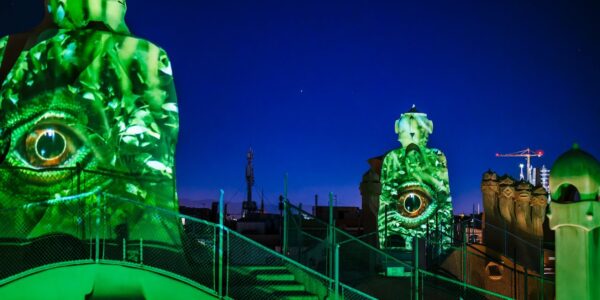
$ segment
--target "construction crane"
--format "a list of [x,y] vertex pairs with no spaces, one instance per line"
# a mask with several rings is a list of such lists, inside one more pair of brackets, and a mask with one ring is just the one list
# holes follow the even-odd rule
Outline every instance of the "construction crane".
[[527,181],[533,184],[533,180],[531,163],[531,158],[534,157],[540,157],[544,154],[542,150],[533,151],[529,148],[523,150],[512,153],[506,154],[496,153],[496,157],[522,157],[526,158],[527,166]]

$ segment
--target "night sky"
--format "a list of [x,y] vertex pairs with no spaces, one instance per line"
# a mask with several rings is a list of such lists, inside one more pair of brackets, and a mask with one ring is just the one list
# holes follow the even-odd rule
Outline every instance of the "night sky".
[[[226,191],[226,201],[234,205],[245,198],[245,154],[250,146],[255,150],[256,189],[263,190],[271,212],[283,187],[284,173],[289,173],[290,201],[312,206],[314,194],[319,194],[323,205],[329,190],[337,194],[339,205],[360,205],[359,183],[364,172],[368,170],[367,160],[399,146],[394,130],[394,121],[414,104],[435,123],[430,145],[443,151],[448,159],[450,182],[455,212],[470,212],[473,204],[481,201],[479,186],[482,173],[489,168],[518,177],[520,159],[494,157],[497,152],[514,152],[528,147],[545,150],[544,158],[532,160],[535,166],[548,166],[576,141],[584,149],[600,159],[600,6],[591,2],[470,1],[308,1],[187,1],[129,0],[127,22],[133,34],[156,43],[167,51],[172,61],[180,108],[180,134],[177,152],[177,174],[179,193],[183,205],[206,206],[218,195],[219,187]],[[0,34],[27,30],[41,19],[41,0],[2,1],[0,9]]]

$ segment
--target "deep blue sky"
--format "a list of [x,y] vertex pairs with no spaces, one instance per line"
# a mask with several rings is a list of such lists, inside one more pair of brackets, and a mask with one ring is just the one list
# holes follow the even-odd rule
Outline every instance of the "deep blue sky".
[[[394,133],[394,121],[413,104],[428,114],[435,124],[429,145],[443,150],[448,158],[450,182],[456,212],[470,211],[472,204],[480,201],[480,175],[489,168],[517,176],[519,159],[496,159],[495,152],[512,152],[529,147],[546,151],[543,158],[534,160],[534,165],[549,165],[574,142],[600,159],[600,7],[592,2],[470,1],[199,1],[129,0],[127,21],[134,34],[154,42],[167,50],[172,61],[180,105],[181,128],[177,154],[178,187],[183,204],[207,205],[221,187],[225,189],[227,202],[242,202],[245,192],[244,173],[246,152],[251,145],[255,151],[256,188],[264,190],[266,198],[273,204],[283,189],[283,173],[289,172],[290,201],[311,204],[317,192],[324,203],[327,191],[338,194],[339,204],[360,205],[359,183],[368,166],[365,160],[399,146]],[[23,31],[36,23],[36,13],[26,9],[26,1],[7,1],[0,14],[0,33]]]

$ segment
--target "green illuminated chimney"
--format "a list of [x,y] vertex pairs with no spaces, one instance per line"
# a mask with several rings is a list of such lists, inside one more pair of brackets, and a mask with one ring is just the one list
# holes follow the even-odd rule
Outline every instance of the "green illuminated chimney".
[[571,299],[600,299],[600,204],[599,200],[600,174],[600,163],[591,155],[574,145],[572,149],[564,153],[556,160],[550,175],[550,188],[552,199],[548,216],[550,221],[550,228],[555,231],[556,241],[556,299],[560,300]]
[[47,10],[48,14],[51,18],[53,23],[64,29],[73,29],[84,28],[93,23],[101,24],[112,31],[125,34],[130,33],[125,23],[124,19],[126,11],[126,0],[46,0]]

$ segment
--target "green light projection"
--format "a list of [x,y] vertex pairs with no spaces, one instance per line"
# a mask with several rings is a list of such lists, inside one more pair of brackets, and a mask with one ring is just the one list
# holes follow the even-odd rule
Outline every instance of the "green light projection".
[[[0,38],[0,59],[3,65],[12,64],[2,84],[0,92],[0,158],[5,156],[0,173],[0,210],[23,207],[40,201],[100,190],[167,210],[178,211],[178,205],[174,186],[174,156],[178,130],[178,110],[170,62],[165,52],[150,42],[131,36],[124,21],[126,6],[124,0],[48,0],[46,17],[40,26],[26,35],[19,35],[26,40],[10,62],[5,52],[15,51],[15,37]],[[125,204],[107,203],[106,207],[112,227],[125,228],[127,238],[135,239],[146,238],[178,246],[180,225],[176,220],[153,219]],[[31,238],[54,233],[69,234],[81,237],[68,226],[57,226],[66,222],[60,218],[67,206],[55,206],[34,214],[3,214],[0,220],[0,238]],[[93,171],[85,174],[82,184],[74,184],[76,172],[56,170],[76,168]],[[138,174],[134,177],[105,176],[99,173]],[[69,220],[80,224],[83,220]]]
[[412,241],[414,236],[423,237],[429,228],[431,232],[437,231],[443,233],[437,238],[448,241],[452,230],[452,208],[449,185],[446,159],[443,153],[439,150],[427,147],[428,138],[433,129],[433,123],[428,119],[426,114],[418,112],[414,106],[410,111],[401,115],[400,119],[396,121],[395,129],[402,147],[389,152],[385,157],[383,163],[381,177],[382,190],[379,203],[378,228],[380,244],[382,248],[399,248],[412,249]]
[[555,161],[550,174],[550,189],[552,200],[548,214],[550,228],[555,231],[556,248],[556,300],[573,299],[583,299],[588,300],[600,298],[600,268],[600,209],[600,162],[592,155],[582,150],[575,144],[572,149],[564,153]]

